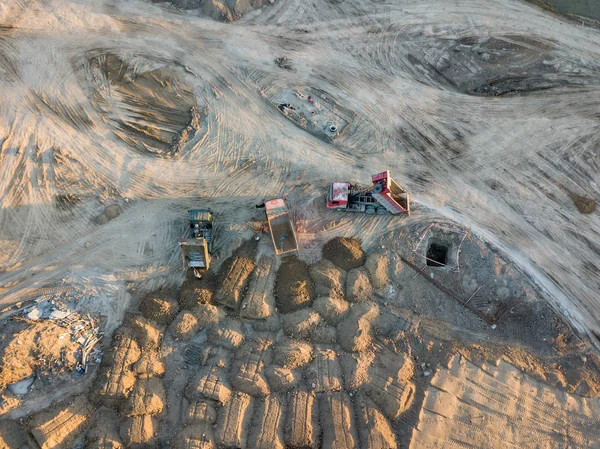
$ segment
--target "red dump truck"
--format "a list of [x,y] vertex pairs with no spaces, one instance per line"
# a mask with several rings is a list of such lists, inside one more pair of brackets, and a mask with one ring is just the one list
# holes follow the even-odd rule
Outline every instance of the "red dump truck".
[[409,194],[392,179],[389,170],[385,171],[372,176],[372,184],[368,187],[356,185],[346,182],[335,182],[329,185],[327,201],[327,206],[329,209],[372,214],[410,214]]
[[295,232],[286,203],[284,199],[279,198],[266,201],[264,205],[268,222],[270,227],[272,239],[276,254],[280,255],[293,252],[298,251],[298,246]]

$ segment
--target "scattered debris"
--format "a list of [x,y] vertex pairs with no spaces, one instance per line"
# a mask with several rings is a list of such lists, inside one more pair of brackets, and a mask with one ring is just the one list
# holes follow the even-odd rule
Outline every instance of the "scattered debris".
[[284,56],[285,57],[279,57],[275,59],[275,64],[279,67],[283,69],[290,70],[292,70],[292,64],[290,59]]

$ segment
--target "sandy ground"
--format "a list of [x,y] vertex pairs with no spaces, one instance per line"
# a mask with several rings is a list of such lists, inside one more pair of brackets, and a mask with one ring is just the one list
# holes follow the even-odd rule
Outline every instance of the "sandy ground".
[[[50,375],[59,349],[47,326],[60,327],[51,321],[10,321],[10,326],[29,329],[23,333],[8,331],[0,343],[0,367],[4,383],[31,375],[16,365],[14,352],[38,354],[46,360],[28,394],[3,390],[0,414],[0,443],[9,448],[20,448],[26,439],[31,447],[68,448],[132,447],[279,448],[289,447],[363,449],[429,448],[438,447],[508,448],[596,447],[600,441],[597,430],[600,390],[600,359],[589,344],[578,339],[535,293],[524,293],[527,284],[524,275],[471,235],[460,246],[467,257],[478,263],[475,273],[463,266],[461,273],[430,267],[436,278],[460,292],[482,283],[481,297],[474,296],[471,303],[483,310],[508,302],[511,307],[491,326],[420,278],[388,248],[365,254],[357,240],[334,239],[323,246],[323,260],[309,266],[296,258],[276,259],[270,241],[245,241],[223,264],[215,277],[207,273],[201,281],[190,275],[181,288],[151,292],[129,307],[123,322],[105,345],[102,360],[83,376],[44,381],[39,374]],[[513,290],[518,302],[493,298],[503,289]],[[387,236],[408,245],[411,234],[395,231]],[[46,331],[44,351],[28,334]],[[452,278],[461,279],[462,287],[450,284]]]
[[[598,357],[546,305],[553,307],[581,334],[600,336],[598,184],[600,32],[516,0],[392,2],[280,0],[229,25],[166,7],[134,1],[12,1],[0,3],[0,303],[6,310],[44,294],[71,295],[82,312],[106,316],[103,326],[108,337],[147,292],[165,288],[170,301],[157,315],[143,302],[140,312],[159,324],[129,320],[106,349],[99,371],[47,394],[41,385],[27,399],[3,398],[3,418],[17,419],[33,411],[34,418],[21,424],[38,443],[69,445],[88,428],[87,440],[100,444],[112,439],[131,445],[156,438],[163,444],[175,437],[182,448],[197,443],[198,435],[213,435],[219,445],[273,447],[289,444],[334,448],[334,441],[320,436],[320,426],[330,427],[346,447],[443,447],[459,440],[475,447],[501,447],[506,439],[491,432],[507,421],[513,447],[537,447],[526,435],[542,421],[537,445],[596,446],[597,398],[599,392]],[[336,236],[357,236],[369,254],[384,249],[393,282],[377,280],[377,261],[340,274],[323,262],[317,269],[296,263],[299,278],[274,286],[277,261],[265,239],[252,254],[239,254],[224,266],[239,274],[227,280],[218,272],[213,304],[177,314],[177,290],[184,281],[177,241],[185,235],[187,208],[210,207],[216,212],[214,268],[218,268],[265,216],[255,205],[275,196],[286,196],[297,229],[301,261],[312,264],[320,260],[322,244]],[[412,196],[411,217],[369,216],[328,212],[323,204],[327,183],[337,180],[367,183],[369,175],[388,168]],[[419,261],[411,252],[433,221],[447,227],[456,222],[466,236],[455,269],[428,272],[486,315],[504,311],[494,330],[398,261],[398,254]],[[278,102],[303,102],[292,93],[315,94],[319,118],[307,124],[281,112]],[[123,424],[113,430],[98,420],[97,404],[120,410],[106,413],[107,421]],[[321,123],[339,120],[340,136],[320,132]],[[85,395],[42,412],[53,400],[81,393]],[[562,401],[579,414],[557,413],[555,404]],[[20,343],[8,334],[1,346],[19,350]],[[513,424],[520,409],[527,410],[526,422]],[[341,298],[334,299],[318,282],[328,284]],[[315,413],[314,426],[299,426]],[[282,401],[287,388],[297,395]],[[429,427],[440,441],[427,439]],[[520,405],[506,411],[506,401]]]
[[[0,142],[0,296],[5,307],[26,299],[40,288],[77,282],[84,291],[102,298],[95,305],[118,322],[132,286],[149,290],[182,282],[175,243],[183,233],[186,208],[210,205],[218,214],[217,251],[227,255],[231,243],[245,233],[256,204],[266,198],[286,195],[298,222],[302,258],[314,261],[319,243],[332,235],[357,235],[368,248],[378,235],[407,222],[350,216],[333,217],[321,207],[326,183],[336,179],[366,182],[370,174],[388,167],[419,204],[410,220],[427,220],[432,213],[463,224],[508,254],[545,292],[546,298],[581,330],[600,332],[598,214],[581,214],[572,199],[597,197],[598,191],[598,71],[600,32],[566,21],[518,1],[477,1],[375,2],[281,1],[249,14],[234,24],[226,24],[140,2],[55,1],[3,2],[0,8]],[[281,90],[319,88],[344,109],[356,113],[347,133],[327,144],[288,121],[270,101]],[[181,120],[190,104],[191,91],[199,115],[184,129]],[[141,114],[135,104],[155,98],[155,114]],[[118,204],[121,214],[110,222],[102,214],[106,206]],[[115,74],[106,61],[116,55],[124,63],[123,73]],[[291,70],[276,66],[275,59],[285,55],[291,62]],[[180,138],[170,149],[164,142],[179,132]]]

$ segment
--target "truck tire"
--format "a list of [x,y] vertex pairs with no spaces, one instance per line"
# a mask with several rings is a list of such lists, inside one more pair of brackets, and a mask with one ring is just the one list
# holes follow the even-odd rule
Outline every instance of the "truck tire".
[[370,214],[375,214],[376,212],[376,210],[374,206],[366,206],[365,209],[365,213]]

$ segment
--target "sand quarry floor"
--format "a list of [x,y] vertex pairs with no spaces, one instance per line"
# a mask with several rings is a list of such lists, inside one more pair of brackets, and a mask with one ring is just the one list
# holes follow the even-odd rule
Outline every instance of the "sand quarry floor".
[[[521,1],[317,1],[279,0],[232,23],[221,23],[163,5],[130,1],[11,1],[0,3],[0,299],[4,318],[42,295],[70,298],[81,313],[102,318],[105,356],[87,375],[36,388],[25,397],[3,394],[2,415],[15,421],[2,422],[3,433],[49,448],[77,444],[152,445],[194,447],[505,447],[597,447],[598,393],[596,349],[600,332],[600,261],[598,213],[600,130],[600,31],[579,21],[563,18]],[[187,208],[210,207],[216,212],[214,300],[203,300],[215,309],[198,311],[180,298],[184,281],[177,241],[185,235]],[[369,216],[328,212],[324,205],[327,184],[335,180],[368,183],[370,174],[388,169],[413,199],[411,217]],[[300,244],[298,265],[287,267],[271,257],[268,237],[242,255],[229,257],[247,239],[253,237],[264,216],[254,205],[281,195],[288,200]],[[400,254],[421,269],[424,261],[415,254],[431,236],[458,246],[464,240],[453,267],[423,270],[494,320],[494,329],[399,261]],[[323,244],[337,236],[358,238],[372,262],[354,274],[351,266],[306,269],[321,260]],[[20,334],[32,348],[41,334],[12,321],[0,343],[3,353],[20,358]],[[159,319],[142,306],[148,292],[158,292],[192,315]],[[151,339],[129,321],[138,313],[161,327]],[[107,407],[107,421],[127,423],[108,436],[92,429],[113,428],[98,421],[97,404]],[[27,373],[53,370],[37,363],[35,351]],[[290,310],[268,301],[277,299],[295,297]],[[285,290],[301,283],[307,290],[291,294]],[[69,393],[70,401],[42,411]],[[289,363],[279,346],[295,356]],[[323,282],[332,275],[340,285]]]

